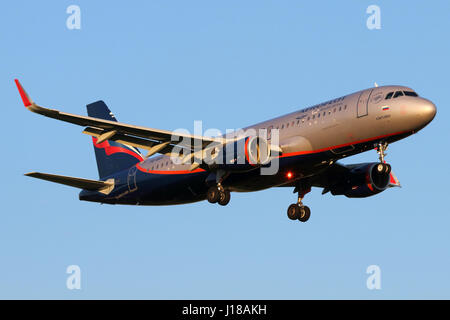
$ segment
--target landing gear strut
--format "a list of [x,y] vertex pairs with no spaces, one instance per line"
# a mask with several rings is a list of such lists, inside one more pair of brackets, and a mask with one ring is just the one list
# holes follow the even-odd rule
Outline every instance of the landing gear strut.
[[385,142],[379,142],[376,146],[377,154],[378,152],[379,156],[380,163],[385,163],[384,157],[388,154],[384,152],[387,150],[388,146],[389,145]]
[[388,154],[384,152],[386,151],[388,147],[388,143],[386,142],[379,142],[376,146],[377,154],[378,152],[379,156],[380,164],[377,165],[377,171],[380,173],[387,172],[385,173],[390,173],[391,171],[391,166],[385,162],[385,156]]
[[298,220],[302,222],[305,222],[309,220],[311,213],[311,209],[307,206],[303,205],[302,201],[305,195],[309,192],[310,192],[310,188],[306,189],[301,189],[300,187],[296,187],[293,191],[298,193],[298,198],[297,203],[292,204],[288,207],[287,214],[289,219],[294,220]]

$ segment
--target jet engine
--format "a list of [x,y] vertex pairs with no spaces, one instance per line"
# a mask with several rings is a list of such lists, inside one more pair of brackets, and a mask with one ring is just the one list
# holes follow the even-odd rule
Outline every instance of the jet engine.
[[362,198],[372,196],[381,192],[388,188],[390,180],[391,166],[385,163],[366,163],[364,164],[359,164],[352,167],[349,172],[340,178],[341,181],[329,188],[333,195],[344,195],[350,198]]
[[209,164],[210,168],[221,169],[228,171],[249,171],[260,167],[270,162],[273,151],[269,142],[265,138],[256,136],[251,136],[228,143],[222,147],[218,148],[217,147],[209,152],[210,154],[205,157],[211,159]]

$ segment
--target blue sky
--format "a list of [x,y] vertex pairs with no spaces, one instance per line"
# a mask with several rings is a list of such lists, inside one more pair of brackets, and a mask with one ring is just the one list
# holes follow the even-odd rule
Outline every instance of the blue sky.
[[[120,298],[177,299],[256,298],[268,299],[341,298],[450,298],[450,216],[447,203],[449,118],[448,105],[450,5],[448,1],[150,1],[123,2],[75,1],[16,1],[3,4],[0,16],[1,77],[3,149],[1,160],[3,179],[0,221],[0,298]],[[296,199],[291,189],[281,188],[246,194],[233,194],[230,204],[223,208],[206,202],[174,207],[128,207],[79,202],[76,189],[23,177],[24,172],[38,171],[97,179],[97,171],[90,137],[81,134],[82,128],[37,116],[24,109],[12,79],[18,77],[34,100],[42,105],[84,115],[86,104],[103,98],[120,121],[163,129],[193,128],[193,120],[203,120],[203,128],[239,128],[377,84],[400,84],[409,86],[438,105],[437,117],[426,129],[411,137],[390,146],[387,157],[403,186],[363,200],[323,195],[315,188],[304,201],[313,211],[308,224],[291,222],[286,215],[286,207]],[[66,29],[66,8],[73,3],[81,7],[81,30]],[[366,8],[373,3],[381,7],[381,30],[366,29]],[[73,264],[81,266],[81,290],[66,289],[66,267]],[[366,289],[367,266],[380,265],[382,290]],[[378,160],[375,151],[344,160],[345,164]]]

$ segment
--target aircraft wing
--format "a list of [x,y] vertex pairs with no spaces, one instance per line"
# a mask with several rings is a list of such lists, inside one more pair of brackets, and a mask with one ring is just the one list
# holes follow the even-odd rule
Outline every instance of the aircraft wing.
[[27,109],[35,113],[51,118],[86,127],[83,133],[96,137],[101,141],[110,140],[119,140],[130,144],[134,146],[141,147],[149,150],[153,147],[156,147],[151,150],[161,153],[166,152],[169,145],[178,145],[193,150],[195,144],[204,147],[217,143],[222,145],[227,140],[223,138],[212,138],[179,133],[171,131],[156,129],[133,125],[91,117],[72,114],[52,109],[42,107],[33,102],[16,78],[15,82],[21,97],[24,104]]

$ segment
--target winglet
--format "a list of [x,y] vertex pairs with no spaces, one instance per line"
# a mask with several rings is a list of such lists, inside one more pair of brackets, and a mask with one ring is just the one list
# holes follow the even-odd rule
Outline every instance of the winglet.
[[390,179],[388,187],[401,187],[401,185],[398,179],[392,171],[390,174]]
[[19,92],[22,100],[25,106],[26,107],[27,107],[33,104],[33,102],[31,98],[28,95],[21,85],[18,79],[15,79],[15,82]]

